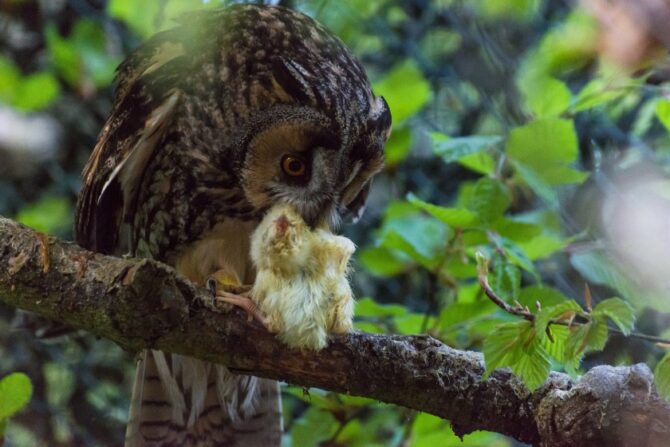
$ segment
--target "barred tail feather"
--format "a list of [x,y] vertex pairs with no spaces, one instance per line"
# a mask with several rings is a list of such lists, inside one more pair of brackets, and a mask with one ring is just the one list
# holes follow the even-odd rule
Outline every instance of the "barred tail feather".
[[232,374],[225,367],[177,355],[166,354],[159,351],[143,351],[138,364],[129,415],[125,447],[174,446],[238,446],[251,447],[280,446],[282,432],[281,399],[277,382],[253,377]]

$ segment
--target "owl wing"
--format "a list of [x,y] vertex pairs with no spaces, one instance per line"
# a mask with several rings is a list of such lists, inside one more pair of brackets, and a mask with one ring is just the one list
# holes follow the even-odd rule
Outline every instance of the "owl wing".
[[169,65],[178,66],[184,49],[171,32],[164,32],[153,38],[139,51],[130,56],[119,68],[117,75],[117,88],[116,99],[111,113],[99,136],[98,141],[83,172],[83,183],[76,209],[75,220],[75,240],[82,246],[103,253],[121,254],[131,250],[130,229],[136,203],[137,192],[147,165],[155,153],[172,122],[179,102],[179,89],[163,90],[164,80],[171,72]]

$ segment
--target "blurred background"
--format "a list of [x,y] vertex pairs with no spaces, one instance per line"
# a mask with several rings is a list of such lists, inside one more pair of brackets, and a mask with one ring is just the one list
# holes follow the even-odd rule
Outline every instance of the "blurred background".
[[[358,246],[354,279],[359,330],[405,334],[428,333],[457,348],[479,350],[499,323],[514,321],[482,296],[476,281],[475,251],[483,251],[492,262],[491,284],[503,297],[534,309],[573,298],[586,306],[584,284],[590,285],[589,302],[618,295],[628,302],[637,318],[636,331],[670,338],[670,273],[666,256],[670,246],[670,108],[666,48],[670,9],[664,1],[460,0],[278,1],[314,17],[339,35],[364,64],[377,94],[384,95],[392,110],[394,125],[384,172],[376,179],[362,223],[342,229]],[[210,0],[0,0],[0,214],[64,239],[72,240],[73,207],[80,185],[80,174],[111,106],[115,68],[135,47],[158,30],[169,28],[184,11],[225,6],[235,2]],[[0,377],[17,370],[26,373],[34,384],[31,404],[8,423],[5,442],[9,446],[121,445],[123,439],[134,359],[112,343],[83,334],[40,342],[31,331],[16,329],[16,311],[0,303]],[[520,444],[497,434],[478,432],[459,440],[444,420],[365,399],[285,386],[286,446],[511,446]],[[557,353],[548,367],[576,374],[598,364],[658,363],[665,351],[653,343],[615,334],[581,349],[576,362]]]

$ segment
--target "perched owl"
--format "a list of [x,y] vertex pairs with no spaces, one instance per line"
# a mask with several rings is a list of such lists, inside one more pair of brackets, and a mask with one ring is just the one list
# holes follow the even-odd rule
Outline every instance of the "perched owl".
[[347,276],[348,261],[354,251],[354,244],[347,238],[334,235],[326,229],[321,228],[311,229],[290,204],[279,204],[270,210],[252,236],[251,257],[257,272],[251,295],[265,318],[264,323],[270,331],[278,333],[280,340],[295,348],[319,350],[325,346],[328,333],[345,333],[352,329],[353,299]]
[[[119,67],[114,105],[83,174],[83,187],[77,204],[76,235],[78,243],[97,252],[153,258],[171,264],[180,274],[203,286],[212,274],[233,285],[254,284],[255,269],[251,259],[251,235],[271,207],[289,203],[306,225],[316,228],[361,215],[372,177],[383,165],[383,146],[390,132],[391,118],[386,102],[373,94],[364,71],[338,38],[307,16],[279,7],[239,5],[185,16],[177,27],[150,38]],[[225,367],[157,351],[143,352],[138,365],[126,437],[127,446],[158,445],[279,446],[282,428],[277,382],[232,374]]]

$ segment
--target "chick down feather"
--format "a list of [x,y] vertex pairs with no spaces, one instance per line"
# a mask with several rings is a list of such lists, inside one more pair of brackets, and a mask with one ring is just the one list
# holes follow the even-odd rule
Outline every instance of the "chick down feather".
[[269,330],[277,333],[280,340],[293,348],[319,350],[326,346],[328,333],[346,333],[352,329],[353,310],[354,302],[347,276],[349,259],[355,250],[353,242],[343,236],[338,236],[323,228],[311,229],[290,205],[280,204],[269,211],[252,236],[251,245],[251,256],[258,273],[251,292],[251,297],[267,317],[266,324]]

